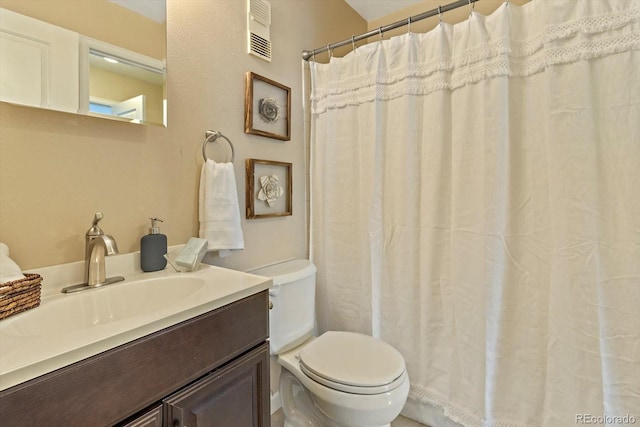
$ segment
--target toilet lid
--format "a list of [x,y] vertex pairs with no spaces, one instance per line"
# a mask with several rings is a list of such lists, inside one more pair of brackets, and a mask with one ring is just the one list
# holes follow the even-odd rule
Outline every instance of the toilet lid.
[[356,393],[368,394],[381,393],[394,388],[404,379],[405,365],[404,360],[400,353],[390,345],[372,337],[356,333],[331,331],[325,333],[304,347],[299,353],[300,365],[303,372],[316,381],[335,389]]

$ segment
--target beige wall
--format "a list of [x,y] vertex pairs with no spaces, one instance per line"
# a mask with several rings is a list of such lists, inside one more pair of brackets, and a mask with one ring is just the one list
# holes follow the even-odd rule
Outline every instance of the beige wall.
[[[105,216],[101,224],[105,232],[116,237],[121,253],[139,250],[139,238],[146,233],[150,215],[163,218],[162,230],[168,237],[170,245],[183,243],[198,232],[197,201],[199,174],[202,163],[201,145],[206,129],[219,130],[232,140],[236,149],[235,170],[241,209],[244,214],[244,159],[252,158],[293,162],[293,216],[269,219],[242,220],[246,249],[227,258],[209,260],[216,264],[244,270],[279,260],[306,255],[305,163],[300,52],[366,31],[366,23],[341,0],[271,0],[273,60],[270,64],[245,52],[246,7],[244,0],[168,0],[167,66],[168,70],[168,128],[138,125],[0,103],[0,241],[7,243],[15,260],[22,268],[37,271],[37,267],[81,260],[84,254],[84,235],[95,212],[102,211]],[[244,134],[244,74],[250,70],[292,88],[292,139],[286,142]]]

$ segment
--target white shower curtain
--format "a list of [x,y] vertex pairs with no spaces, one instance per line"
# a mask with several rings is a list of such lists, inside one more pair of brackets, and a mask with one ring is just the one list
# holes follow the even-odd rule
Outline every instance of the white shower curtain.
[[[324,64],[312,63],[311,126],[311,257],[318,267],[318,321],[320,331],[335,329],[369,333],[394,345],[404,355],[412,385],[408,405],[440,408],[448,418],[466,426],[567,426],[598,421],[600,425],[622,425],[623,417],[640,425],[640,3],[636,0],[534,0],[522,7],[504,4],[488,17],[473,12],[468,21],[452,26],[442,23],[427,34],[407,34],[358,48],[356,52]],[[414,410],[412,416],[427,423],[426,415]]]

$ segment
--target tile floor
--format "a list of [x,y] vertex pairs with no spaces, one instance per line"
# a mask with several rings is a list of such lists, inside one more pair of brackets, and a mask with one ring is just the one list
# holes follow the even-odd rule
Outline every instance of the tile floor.
[[[391,427],[427,427],[422,424],[420,424],[412,420],[400,416],[399,418],[392,422]],[[279,410],[271,416],[271,427],[284,427],[284,418],[281,410]]]

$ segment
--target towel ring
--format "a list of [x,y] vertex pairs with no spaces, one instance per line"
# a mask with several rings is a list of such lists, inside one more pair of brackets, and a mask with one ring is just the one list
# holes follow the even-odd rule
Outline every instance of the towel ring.
[[230,140],[218,131],[209,130],[205,132],[206,137],[203,143],[202,148],[202,153],[204,161],[208,159],[206,155],[206,147],[207,143],[216,141],[220,137],[224,139],[228,144],[231,150],[231,162],[233,163],[235,159],[235,152],[234,147]]

